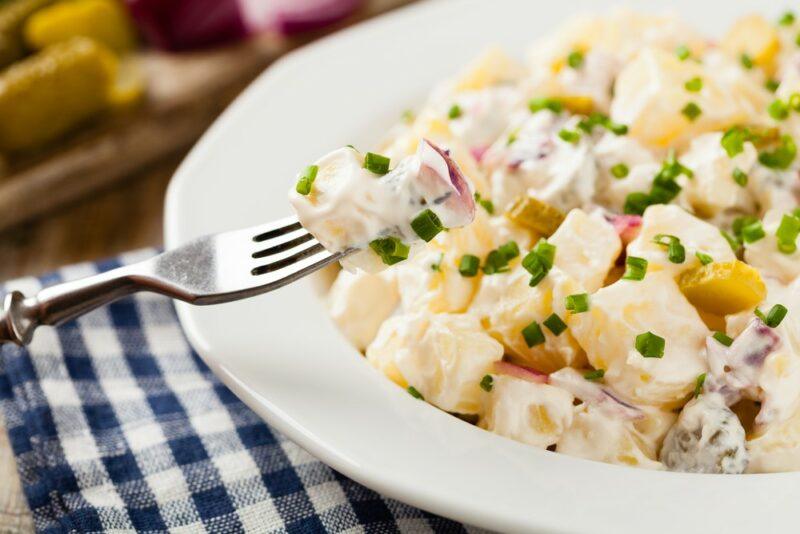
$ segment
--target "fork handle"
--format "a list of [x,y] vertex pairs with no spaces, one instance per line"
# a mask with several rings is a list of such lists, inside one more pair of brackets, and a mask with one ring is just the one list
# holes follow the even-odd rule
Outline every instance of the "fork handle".
[[136,265],[119,268],[82,279],[62,283],[42,289],[36,295],[27,297],[19,291],[12,291],[6,295],[0,315],[0,343],[12,342],[18,345],[25,345],[29,343],[36,328],[41,325],[55,326],[75,318],[94,309],[146,288],[144,281],[137,273]]

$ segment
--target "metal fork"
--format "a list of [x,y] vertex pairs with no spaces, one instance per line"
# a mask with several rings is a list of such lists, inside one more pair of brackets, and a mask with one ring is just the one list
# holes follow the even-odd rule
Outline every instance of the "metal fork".
[[153,292],[196,305],[218,304],[247,298],[277,289],[339,260],[354,251],[331,253],[300,225],[295,216],[262,225],[203,237],[144,261],[85,278],[44,288],[35,295],[27,297],[17,290],[6,295],[0,315],[0,343],[11,342],[21,345],[29,343],[36,328],[41,325],[56,326],[125,296],[141,291]]

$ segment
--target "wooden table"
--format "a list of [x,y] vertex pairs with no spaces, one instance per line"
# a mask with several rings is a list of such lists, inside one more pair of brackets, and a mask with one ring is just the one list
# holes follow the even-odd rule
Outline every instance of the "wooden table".
[[[42,274],[72,263],[109,257],[128,250],[162,245],[162,230],[164,194],[170,178],[187,151],[183,150],[132,174],[89,197],[6,231],[0,232],[0,281],[23,276]],[[31,517],[21,492],[14,461],[0,415],[0,534],[29,532],[33,530]],[[363,19],[408,3],[413,0],[369,0],[356,19]],[[283,53],[308,39],[301,39],[281,45]]]

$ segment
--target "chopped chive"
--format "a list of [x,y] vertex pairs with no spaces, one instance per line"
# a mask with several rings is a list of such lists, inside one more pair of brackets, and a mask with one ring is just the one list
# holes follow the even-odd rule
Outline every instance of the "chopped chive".
[[382,155],[370,152],[367,152],[364,160],[364,168],[376,174],[384,175],[389,171],[390,158],[386,157]]
[[527,326],[521,332],[526,344],[530,348],[545,342],[545,336],[539,324],[535,321],[533,321]]
[[783,101],[779,99],[775,99],[768,105],[767,110],[768,114],[775,120],[782,121],[788,118],[790,110],[788,104]]
[[555,113],[559,113],[563,110],[563,106],[562,102],[556,99],[548,98],[535,98],[530,100],[528,104],[529,110],[533,113],[546,109],[547,109]]
[[409,109],[407,109],[402,112],[401,116],[401,120],[406,123],[410,123],[414,121],[415,115],[413,111]]
[[534,249],[525,256],[522,261],[522,265],[532,276],[529,285],[534,288],[547,274],[552,267],[556,252],[556,247],[541,238]]
[[736,217],[733,221],[732,226],[732,230],[734,235],[740,243],[743,241],[742,236],[742,232],[745,227],[760,221],[756,216],[745,215],[747,216]]
[[702,392],[706,377],[706,373],[701,373],[703,374],[698,375],[695,381],[694,398],[699,397]]
[[310,165],[304,169],[304,170],[299,176],[295,188],[296,192],[302,195],[309,195],[318,172],[318,165]]
[[722,332],[717,331],[711,336],[720,343],[727,347],[730,347],[734,340],[729,336]]
[[393,265],[407,258],[410,251],[410,247],[402,242],[401,240],[395,237],[378,238],[369,243],[370,248],[381,257],[382,261],[387,265]]
[[465,277],[473,277],[477,275],[480,263],[480,259],[476,256],[469,254],[465,254],[467,255],[462,256],[460,260],[458,269],[460,274]]
[[646,332],[636,336],[635,341],[635,348],[644,358],[660,358],[664,356],[665,343],[665,339],[651,332]]
[[681,243],[679,238],[675,236],[664,234],[657,234],[652,241],[659,245],[667,247],[668,260],[673,263],[679,264],[685,262],[685,248]]
[[512,240],[502,245],[497,249],[505,258],[508,261],[519,256],[520,252],[519,248],[516,242]]
[[769,311],[766,316],[757,307],[754,312],[757,317],[762,320],[765,324],[771,328],[775,328],[780,325],[780,324],[788,313],[788,309],[782,304],[775,304]]
[[556,313],[552,313],[548,318],[543,321],[543,323],[554,335],[558,336],[562,333],[567,329],[567,325]]
[[677,56],[682,62],[689,58],[691,53],[689,49],[686,45],[680,45],[674,50]]
[[744,68],[749,70],[753,68],[754,64],[752,59],[748,54],[743,52],[740,56],[740,61],[742,65]]
[[622,277],[625,280],[640,281],[644,279],[647,271],[648,261],[643,258],[631,256],[626,257],[626,269]]
[[506,146],[510,146],[511,145],[517,140],[518,136],[518,131],[514,131],[509,134],[507,139],[506,142]]
[[793,110],[800,113],[800,93],[795,92],[791,94],[788,100],[788,106]]
[[444,258],[444,254],[440,252],[439,258],[436,263],[431,264],[431,268],[432,270],[437,272],[441,272],[441,265]]
[[702,113],[701,108],[694,102],[689,102],[682,108],[681,113],[690,121],[695,121]]
[[738,167],[734,169],[732,174],[732,178],[737,185],[744,187],[748,184],[748,175]]
[[790,11],[786,11],[780,18],[778,21],[779,25],[788,26],[792,25],[795,21],[795,17],[794,13]]
[[412,386],[408,386],[407,391],[411,396],[419,400],[424,400],[423,396],[416,388]]
[[584,62],[584,56],[581,51],[575,50],[570,53],[567,58],[567,63],[571,68],[576,69],[580,68]]
[[727,130],[721,139],[721,144],[730,158],[732,158],[744,151],[744,142],[749,140],[749,133],[741,127],[734,127]]
[[551,244],[543,238],[538,241],[533,250],[533,252],[543,260],[547,268],[550,269],[554,265],[554,261],[557,248],[556,246]]
[[488,275],[507,272],[509,271],[509,261],[520,254],[518,246],[515,241],[511,241],[490,252],[487,257],[483,267],[483,272]]
[[567,310],[575,314],[582,313],[588,311],[590,307],[589,296],[586,292],[581,294],[576,294],[570,295],[565,298],[565,306]]
[[420,238],[426,242],[429,242],[444,229],[440,219],[431,209],[425,209],[411,221],[411,226],[414,231]]
[[752,243],[756,242],[765,237],[766,234],[763,228],[761,221],[757,221],[754,222],[743,227],[741,231],[742,240],[746,243]]
[[773,151],[767,152],[761,152],[759,155],[759,162],[763,165],[770,168],[787,169],[795,158],[797,150],[794,140],[790,135],[783,135],[780,139],[780,143]]
[[740,242],[733,236],[724,230],[720,230],[720,233],[722,236],[728,243],[733,252],[735,253],[739,250]]
[[627,165],[623,163],[617,163],[611,167],[610,171],[613,176],[618,179],[625,178],[629,173],[629,169]]
[[650,204],[650,197],[647,193],[639,192],[634,192],[627,195],[623,208],[624,214],[635,215],[642,215],[646,209]]
[[800,46],[800,34],[799,32],[795,38],[795,44],[798,46]]
[[777,80],[773,79],[768,79],[765,83],[765,88],[769,91],[773,93],[776,92],[780,84],[781,83]]
[[526,269],[532,276],[529,282],[529,287],[535,287],[545,278],[549,271],[539,260],[527,266]]
[[605,371],[604,369],[597,369],[584,373],[583,377],[587,380],[594,381],[602,379],[604,377]]
[[800,234],[800,218],[793,215],[784,214],[780,224],[775,234],[777,238],[779,251],[785,254],[793,254],[797,249],[796,240]]
[[457,104],[453,104],[450,108],[448,112],[448,118],[451,119],[456,119],[462,116],[462,111],[461,107]]
[[694,92],[698,92],[702,89],[703,85],[702,77],[695,77],[685,82],[684,86],[687,91]]
[[482,379],[480,383],[480,388],[487,392],[491,392],[493,388],[493,377],[487,373]]
[[713,257],[707,254],[700,251],[696,251],[695,254],[696,258],[700,261],[703,266],[707,265],[713,262]]
[[477,203],[490,215],[494,215],[494,206],[492,201],[487,199],[483,199],[480,194],[477,190],[474,194],[474,198]]
[[573,130],[563,129],[558,132],[558,137],[567,142],[572,144],[576,144],[580,141],[581,135],[579,132]]

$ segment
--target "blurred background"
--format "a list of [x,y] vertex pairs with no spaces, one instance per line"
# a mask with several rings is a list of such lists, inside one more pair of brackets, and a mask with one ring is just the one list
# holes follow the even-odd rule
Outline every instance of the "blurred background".
[[271,62],[299,45],[412,1],[408,0],[0,0],[0,259],[0,280],[50,271],[66,264],[109,256],[123,251],[161,244],[163,198],[170,177],[185,154],[230,101]]

